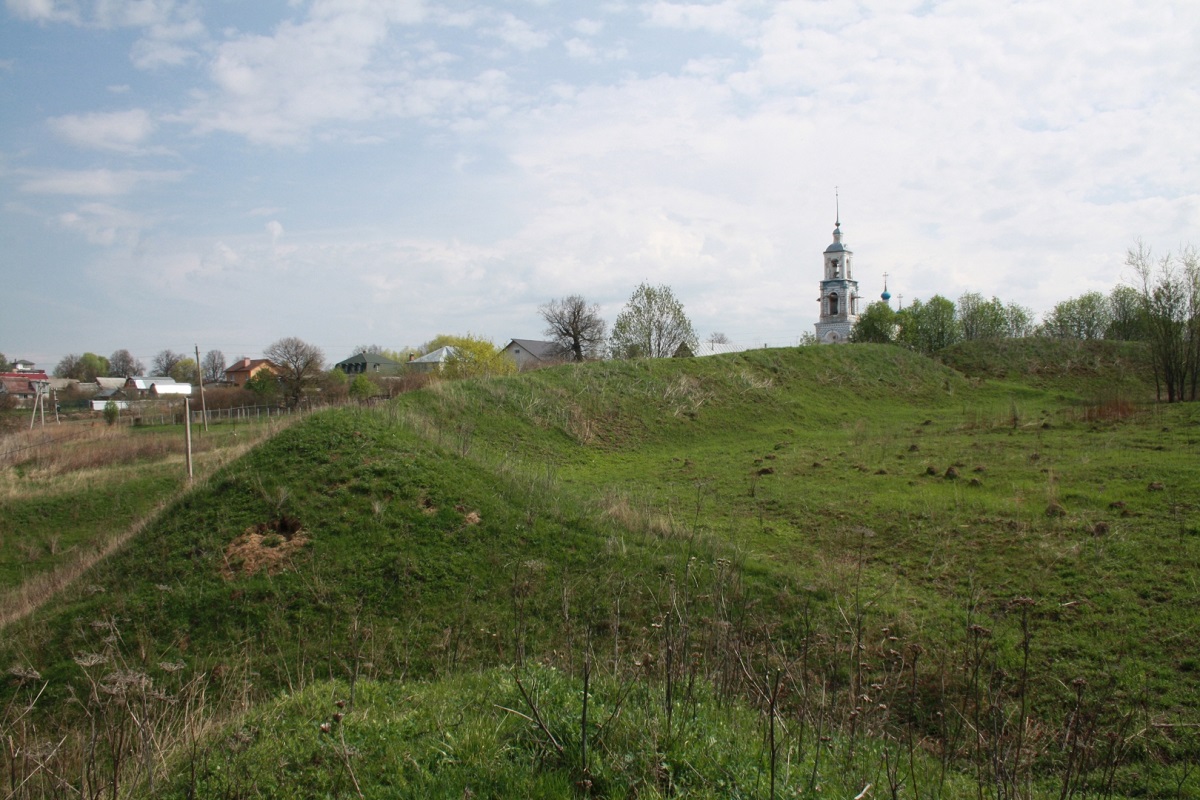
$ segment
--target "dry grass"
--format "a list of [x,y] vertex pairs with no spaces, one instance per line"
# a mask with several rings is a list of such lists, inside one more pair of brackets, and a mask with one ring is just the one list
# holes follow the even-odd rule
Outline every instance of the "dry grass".
[[[66,424],[43,431],[39,429],[12,434],[0,440],[0,468],[17,467],[24,476],[42,479],[90,469],[100,469],[164,458],[183,451],[183,437],[173,432],[135,433],[128,427],[111,427],[88,422]],[[193,455],[203,453],[219,446],[216,439],[193,437]]]
[[671,516],[665,516],[655,511],[646,503],[637,503],[624,493],[609,493],[602,502],[601,516],[632,532],[642,532],[658,538],[666,539],[679,537],[684,534]]
[[231,542],[224,551],[224,566],[221,573],[224,580],[233,580],[238,577],[253,575],[261,571],[273,576],[288,568],[297,554],[305,547],[309,539],[297,521],[284,517],[269,523],[263,523],[249,528]]

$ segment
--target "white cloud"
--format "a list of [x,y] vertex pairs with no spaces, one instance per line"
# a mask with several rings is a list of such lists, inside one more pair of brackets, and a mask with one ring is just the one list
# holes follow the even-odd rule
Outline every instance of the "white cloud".
[[86,148],[124,152],[135,152],[147,138],[153,134],[156,126],[148,113],[142,109],[132,109],[127,111],[70,115],[50,118],[47,123],[59,137],[74,145]]
[[17,17],[28,20],[42,22],[66,22],[78,24],[81,20],[79,4],[68,0],[6,0],[7,7]]
[[147,30],[145,35],[134,44],[130,56],[134,65],[140,69],[181,66],[199,57],[198,47],[205,41],[206,31],[202,23],[197,19],[185,19],[174,23],[163,22],[152,25]]
[[91,170],[50,170],[33,173],[21,186],[21,190],[32,193],[89,196],[112,196],[128,194],[143,184],[179,181],[185,173],[178,171],[150,171],[95,169]]
[[[193,17],[196,12],[194,3],[175,0],[94,0],[90,3],[73,0],[6,0],[6,5],[13,14],[23,19],[41,22],[65,22],[79,25],[86,24],[105,28],[122,27],[147,27],[166,23],[175,19]],[[91,14],[84,11],[90,5]]]
[[748,13],[752,6],[742,0],[725,0],[715,3],[691,3],[657,2],[649,4],[645,11],[648,22],[653,25],[689,30],[698,30],[728,36],[737,36],[755,28],[755,23]]
[[572,23],[571,28],[581,35],[590,37],[599,35],[603,31],[605,26],[603,21],[586,18],[581,18]]
[[217,130],[241,134],[254,141],[275,144],[303,144],[312,128],[328,122],[363,122],[377,117],[383,110],[396,105],[387,95],[412,79],[403,68],[386,70],[373,66],[372,59],[387,37],[390,25],[411,23],[423,17],[423,5],[418,2],[336,2],[332,0],[315,4],[304,22],[282,22],[271,35],[239,35],[218,46],[208,69],[215,90],[203,93],[195,104],[181,116],[203,132]]
[[495,27],[485,30],[486,34],[499,39],[512,48],[521,52],[528,52],[546,47],[550,41],[550,35],[544,32],[534,29],[532,25],[510,14],[503,14]]
[[128,210],[101,203],[87,203],[72,211],[62,213],[57,220],[63,228],[82,234],[90,243],[105,246],[120,244],[129,247],[136,246],[140,231],[148,223],[141,215]]

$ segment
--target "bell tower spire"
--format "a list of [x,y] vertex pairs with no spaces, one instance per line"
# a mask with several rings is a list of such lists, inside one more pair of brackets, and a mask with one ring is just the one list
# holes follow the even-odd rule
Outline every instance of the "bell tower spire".
[[833,242],[824,251],[824,277],[820,284],[820,316],[815,328],[818,342],[831,344],[848,342],[851,331],[858,318],[858,283],[853,278],[852,251],[843,244],[843,235],[840,228],[840,196],[835,186],[835,227],[833,233]]

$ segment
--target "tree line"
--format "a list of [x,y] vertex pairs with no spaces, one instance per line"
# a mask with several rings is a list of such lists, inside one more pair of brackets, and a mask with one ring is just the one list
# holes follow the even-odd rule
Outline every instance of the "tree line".
[[95,382],[98,377],[126,378],[147,374],[170,377],[179,382],[195,383],[201,375],[206,383],[214,383],[222,380],[226,366],[224,354],[219,350],[209,350],[201,360],[198,371],[195,359],[169,349],[162,350],[153,358],[149,372],[141,360],[136,358],[126,349],[119,349],[107,357],[90,352],[79,354],[72,353],[63,357],[54,368],[52,373],[55,377],[72,379],[87,383]]
[[955,302],[938,295],[896,311],[885,301],[873,302],[860,317],[850,336],[852,341],[903,345],[928,355],[962,341],[1043,336],[1063,339],[1137,341],[1148,345],[1158,392],[1170,402],[1196,400],[1200,382],[1200,257],[1192,246],[1156,258],[1142,242],[1127,251],[1126,264],[1133,272],[1133,285],[1117,285],[1107,294],[1093,290],[1057,303],[1039,325],[1030,309],[968,291]]
[[[849,339],[854,342],[897,344],[929,355],[963,341],[1040,336],[1086,340],[1099,339],[1146,342],[1150,349],[1156,384],[1169,401],[1195,400],[1200,389],[1200,258],[1191,246],[1156,259],[1142,243],[1128,251],[1126,262],[1135,275],[1136,285],[1119,285],[1106,294],[1093,291],[1059,302],[1039,324],[1030,308],[969,292],[952,301],[938,294],[897,310],[884,300],[873,303],[860,315]],[[550,301],[537,309],[546,325],[544,332],[563,361],[583,361],[600,358],[660,358],[695,352],[698,340],[691,322],[669,286],[644,283],[636,288],[609,330],[598,306],[577,294]],[[398,362],[448,346],[454,350],[441,369],[446,377],[472,377],[504,374],[517,368],[490,340],[470,334],[437,336],[419,347],[390,351],[373,344],[361,347],[355,352],[376,353]],[[266,348],[263,354],[280,368],[276,375],[256,377],[246,387],[266,397],[280,395],[293,405],[326,371],[322,350],[295,337],[284,337]],[[91,382],[98,376],[126,377],[147,372],[143,363],[123,349],[106,358],[92,353],[66,355],[54,369],[55,376]],[[178,381],[216,383],[223,379],[226,361],[220,350],[210,350],[197,366],[194,359],[168,349],[157,354],[151,364],[151,374],[168,375]],[[360,399],[380,392],[380,383],[363,374],[350,379],[334,369],[324,378],[330,389],[344,389]],[[726,341],[723,334],[712,334],[711,341]],[[0,367],[8,364],[0,353]]]

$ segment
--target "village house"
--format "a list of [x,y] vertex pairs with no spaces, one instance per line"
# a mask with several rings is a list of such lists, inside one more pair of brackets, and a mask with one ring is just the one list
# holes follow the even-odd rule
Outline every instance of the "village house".
[[336,364],[335,367],[350,376],[361,374],[396,375],[402,371],[404,364],[398,362],[376,353],[363,352],[354,355]]
[[238,387],[244,387],[247,382],[257,374],[265,370],[276,376],[280,373],[280,368],[268,359],[257,359],[243,358],[228,367],[225,371],[225,380]]
[[520,371],[560,363],[566,360],[568,355],[561,346],[554,342],[522,339],[513,339],[500,351],[504,355],[513,360]]

